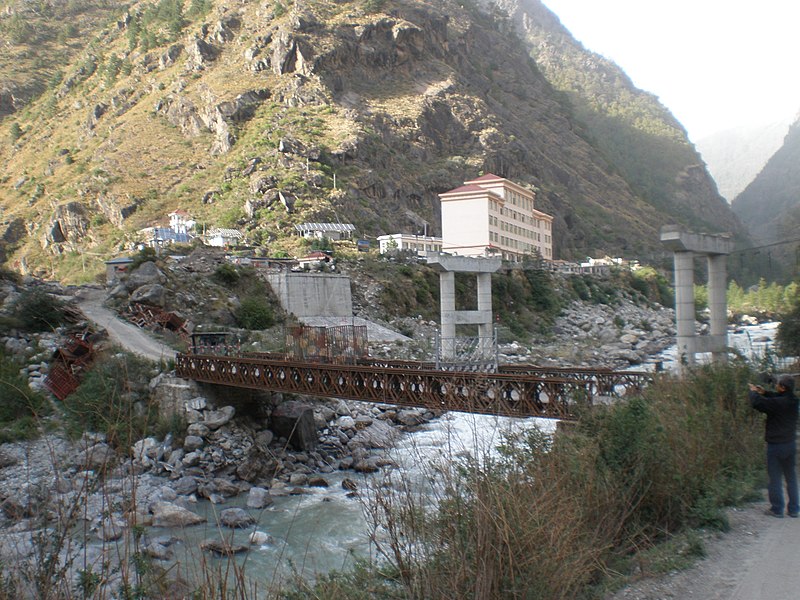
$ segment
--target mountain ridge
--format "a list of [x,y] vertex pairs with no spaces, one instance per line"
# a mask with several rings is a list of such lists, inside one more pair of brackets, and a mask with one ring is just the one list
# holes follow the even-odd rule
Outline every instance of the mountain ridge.
[[[666,133],[611,127],[625,118],[588,118],[586,106],[554,86],[543,59],[530,56],[531,40],[518,37],[518,20],[492,8],[446,0],[419,2],[331,2],[258,3],[206,2],[196,16],[175,21],[169,0],[154,5],[133,1],[95,37],[43,94],[3,118],[0,133],[14,144],[0,147],[0,231],[10,266],[24,272],[80,279],[79,267],[132,247],[140,228],[154,224],[178,207],[191,211],[200,224],[238,227],[264,252],[295,251],[299,240],[292,237],[297,222],[335,220],[355,223],[364,237],[417,228],[421,219],[431,224],[430,234],[440,232],[437,195],[483,173],[491,172],[537,190],[537,208],[555,215],[554,232],[558,256],[566,258],[602,253],[656,253],[660,225],[676,221],[692,227],[744,235],[742,226],[723,202],[675,119],[662,107]],[[543,23],[555,17],[539,2],[532,3]],[[668,168],[648,172],[660,152]],[[629,98],[652,97],[625,85]]]

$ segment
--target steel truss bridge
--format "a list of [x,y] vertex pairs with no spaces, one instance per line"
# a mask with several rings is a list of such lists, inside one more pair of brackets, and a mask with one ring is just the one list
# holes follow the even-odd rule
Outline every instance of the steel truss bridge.
[[590,369],[543,368],[530,365],[503,365],[494,373],[436,370],[434,363],[356,359],[346,364],[302,361],[284,355],[267,353],[232,356],[181,353],[176,356],[175,368],[177,376],[202,382],[243,388],[336,398],[412,407],[423,407],[439,411],[455,411],[517,417],[531,416],[567,420],[575,420],[583,409],[595,403],[637,392],[650,383],[653,377],[651,373]]

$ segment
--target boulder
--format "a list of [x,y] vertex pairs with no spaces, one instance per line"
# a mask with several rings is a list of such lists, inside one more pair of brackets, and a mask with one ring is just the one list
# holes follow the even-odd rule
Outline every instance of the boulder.
[[131,293],[130,300],[132,302],[163,308],[166,306],[167,294],[166,289],[160,284],[146,284],[137,288]]
[[224,526],[231,528],[245,528],[253,525],[256,521],[247,511],[241,508],[230,508],[220,511],[220,523]]
[[274,501],[268,489],[260,487],[254,487],[249,490],[246,504],[248,508],[258,509],[262,509],[274,503]]
[[98,443],[77,454],[75,458],[75,464],[78,468],[97,470],[101,470],[105,468],[115,460],[115,454],[112,448],[105,443]]
[[254,453],[252,453],[245,457],[236,467],[236,476],[243,481],[252,482],[256,480],[260,474],[264,465],[263,459]]
[[348,443],[348,447],[362,446],[368,448],[378,448],[382,449],[391,448],[399,433],[386,421],[376,420],[363,429],[357,431]]
[[247,550],[247,546],[240,544],[236,544],[228,540],[214,539],[207,539],[200,543],[200,549],[208,551],[220,555],[227,556],[245,551]]
[[276,407],[272,414],[271,429],[277,436],[286,438],[293,447],[298,450],[311,450],[316,447],[318,440],[313,408],[308,404],[297,401],[286,401]]
[[211,430],[215,430],[218,429],[229,422],[233,417],[235,413],[235,408],[232,406],[224,406],[218,410],[208,411],[205,414],[203,424]]
[[295,472],[290,475],[289,480],[289,484],[296,486],[306,485],[308,482],[308,475],[304,473],[300,472]]
[[242,491],[239,486],[228,479],[221,477],[215,477],[212,481],[215,487],[215,490],[226,497],[233,497],[238,495]]
[[191,436],[204,437],[208,435],[211,429],[205,423],[201,422],[196,422],[190,424],[187,428],[187,435]]
[[167,279],[163,272],[157,266],[153,261],[145,261],[129,274],[125,283],[128,290],[134,290],[144,285],[153,284],[162,284],[166,283]]
[[183,527],[198,524],[206,521],[203,517],[189,510],[170,502],[160,501],[154,503],[150,508],[153,515],[153,527]]
[[194,494],[197,490],[198,485],[197,480],[195,477],[187,475],[179,478],[172,484],[175,492],[181,495],[189,495]]
[[170,560],[173,556],[173,552],[168,546],[156,541],[152,541],[144,546],[142,550],[145,556],[159,560]]
[[255,531],[250,534],[249,538],[249,542],[253,545],[257,545],[261,546],[274,543],[274,539],[268,534],[264,532],[259,531]]
[[378,465],[378,459],[375,457],[370,457],[358,461],[353,465],[353,469],[357,472],[362,473],[375,473],[381,470]]
[[193,435],[187,435],[184,441],[183,449],[190,453],[203,447],[205,441],[201,437]]

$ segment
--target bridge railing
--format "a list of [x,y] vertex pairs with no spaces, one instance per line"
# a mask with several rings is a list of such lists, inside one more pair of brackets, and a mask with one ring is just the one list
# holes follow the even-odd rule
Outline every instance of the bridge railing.
[[[529,416],[563,419],[575,419],[582,409],[591,404],[601,391],[612,393],[617,386],[640,385],[632,374],[612,372],[618,378],[599,381],[590,377],[543,376],[522,371],[493,373],[457,372],[411,367],[412,363],[395,364],[354,364],[314,363],[277,359],[275,355],[243,356],[238,357],[191,354],[177,354],[175,371],[178,376],[216,384],[325,397],[332,397],[405,406],[420,406],[443,411],[457,411],[520,417]],[[603,389],[603,385],[612,385],[612,390]]]

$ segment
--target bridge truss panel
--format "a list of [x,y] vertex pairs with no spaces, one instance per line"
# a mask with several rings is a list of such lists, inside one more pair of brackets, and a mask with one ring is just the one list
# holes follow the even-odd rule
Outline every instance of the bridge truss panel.
[[638,380],[584,378],[559,376],[545,376],[523,372],[480,373],[408,368],[409,364],[393,366],[379,365],[314,363],[266,358],[177,354],[175,371],[178,376],[204,382],[239,387],[323,397],[331,397],[404,406],[424,407],[439,411],[456,411],[518,417],[532,416],[561,419],[575,419],[582,406],[590,405],[598,392],[614,393],[617,386],[639,385]]

